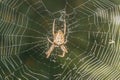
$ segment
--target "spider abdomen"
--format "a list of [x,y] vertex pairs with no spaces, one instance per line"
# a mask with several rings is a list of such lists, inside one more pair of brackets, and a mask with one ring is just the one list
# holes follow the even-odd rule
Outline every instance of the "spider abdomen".
[[54,43],[58,45],[64,44],[64,35],[62,31],[60,30],[55,34],[54,39]]

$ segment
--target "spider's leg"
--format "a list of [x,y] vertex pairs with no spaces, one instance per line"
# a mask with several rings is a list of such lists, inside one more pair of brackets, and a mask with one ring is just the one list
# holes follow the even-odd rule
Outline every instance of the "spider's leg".
[[54,43],[47,37],[48,41],[52,44]]
[[63,51],[66,53],[68,53],[67,48],[63,45],[61,45],[62,52]]
[[64,43],[65,45],[67,42],[67,38]]
[[49,57],[55,46],[53,45],[51,45],[51,46],[47,52],[46,53],[47,57],[46,55],[46,58],[50,58]]
[[66,22],[64,18],[64,36],[66,33]]
[[55,20],[56,22],[55,18],[53,22],[52,34],[54,35],[55,33],[55,29],[54,31],[55,25]]
[[68,52],[65,46],[63,45],[61,46],[60,46],[63,52],[62,55],[57,55],[60,57],[64,57],[66,52],[67,54]]

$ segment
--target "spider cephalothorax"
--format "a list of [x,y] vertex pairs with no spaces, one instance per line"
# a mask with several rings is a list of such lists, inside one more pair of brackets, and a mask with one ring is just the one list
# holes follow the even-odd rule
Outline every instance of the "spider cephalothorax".
[[64,32],[61,31],[63,30],[59,30],[55,33],[54,29],[55,25],[55,20],[54,18],[53,25],[52,33],[53,35],[53,41],[52,41],[47,37],[49,42],[52,44],[48,51],[46,53],[48,59],[51,53],[54,49],[56,47],[60,47],[63,52],[63,54],[61,55],[59,55],[57,56],[64,57],[66,52],[67,54],[68,52],[65,46],[63,45],[66,44],[67,40],[65,40],[66,28],[66,22],[64,19]]

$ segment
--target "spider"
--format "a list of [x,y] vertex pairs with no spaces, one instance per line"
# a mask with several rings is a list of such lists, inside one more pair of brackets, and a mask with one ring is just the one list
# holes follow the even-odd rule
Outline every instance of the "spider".
[[62,48],[60,49],[63,51],[62,55],[57,55],[60,57],[64,57],[66,52],[67,54],[68,52],[65,46],[64,45],[66,44],[67,40],[65,41],[66,27],[66,22],[64,18],[64,32],[61,31],[63,30],[59,30],[55,33],[54,29],[55,27],[55,20],[56,22],[55,18],[53,22],[52,33],[53,37],[53,41],[51,41],[47,36],[48,41],[52,44],[49,49],[46,53],[47,57],[46,55],[46,58],[50,58],[49,57],[51,53],[54,49],[56,47]]

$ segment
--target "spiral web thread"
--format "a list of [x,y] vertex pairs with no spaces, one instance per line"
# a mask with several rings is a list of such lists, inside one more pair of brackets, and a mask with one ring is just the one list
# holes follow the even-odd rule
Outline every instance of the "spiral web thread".
[[[101,80],[105,79],[106,80],[116,80],[120,79],[120,68],[119,70],[120,62],[120,58],[119,40],[120,31],[119,33],[120,17],[120,6],[109,0],[76,0],[73,2],[70,0],[66,0],[65,7],[52,13],[47,7],[45,1],[39,0],[1,0],[0,3],[0,79],[3,80],[60,80],[93,80],[97,79]],[[56,53],[59,53],[59,50],[56,49],[54,53],[50,56],[49,60],[45,58],[45,52],[49,49],[50,45],[46,37],[49,36],[52,38],[52,27],[53,19],[57,19],[57,20],[62,22],[63,17],[66,18],[67,26],[67,39],[68,41],[66,45],[68,50],[68,52],[64,58],[58,58]],[[66,13],[61,14],[60,12],[64,12],[66,9]]]

